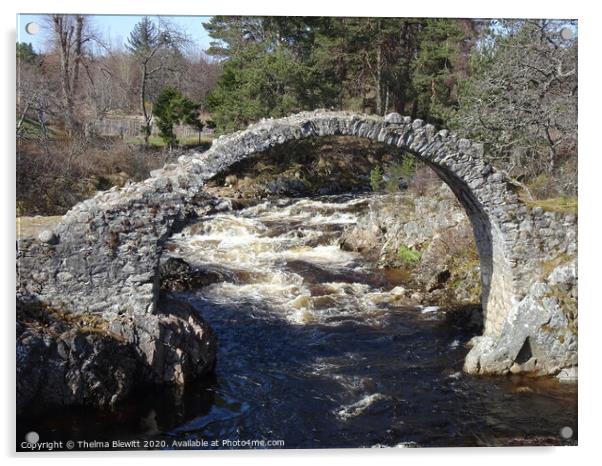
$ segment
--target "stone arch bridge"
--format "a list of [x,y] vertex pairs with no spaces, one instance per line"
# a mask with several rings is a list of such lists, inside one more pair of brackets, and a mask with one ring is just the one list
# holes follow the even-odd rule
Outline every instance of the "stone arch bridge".
[[485,318],[484,335],[474,339],[464,369],[473,373],[501,373],[525,371],[549,375],[576,364],[576,334],[559,300],[546,303],[551,290],[576,280],[575,265],[557,269],[550,277],[542,275],[544,263],[559,254],[576,255],[576,217],[528,209],[520,200],[503,174],[485,161],[482,146],[420,121],[394,114],[381,117],[344,112],[314,111],[279,119],[262,120],[246,129],[217,139],[207,152],[185,154],[175,163],[153,172],[148,179],[104,192],[73,207],[53,230],[44,232],[38,240],[20,240],[18,247],[18,295],[73,312],[97,314],[110,323],[112,328],[137,346],[148,363],[159,371],[159,377],[169,382],[183,377],[156,367],[161,345],[170,348],[172,358],[185,358],[186,349],[165,340],[165,319],[158,315],[158,266],[164,243],[187,218],[204,215],[221,207],[203,192],[204,183],[216,175],[226,173],[233,164],[276,145],[305,138],[340,135],[371,139],[408,151],[432,168],[453,191],[464,208],[472,224],[480,257]]

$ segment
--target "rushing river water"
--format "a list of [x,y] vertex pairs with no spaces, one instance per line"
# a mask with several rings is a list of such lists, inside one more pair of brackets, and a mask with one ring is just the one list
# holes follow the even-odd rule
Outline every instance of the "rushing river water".
[[[113,412],[98,412],[87,409],[62,410],[18,421],[18,435],[36,429],[43,438],[101,440],[151,439],[161,441],[158,446],[172,447],[175,440],[210,449],[216,440],[221,448],[261,446],[251,441],[274,442],[275,447],[300,448],[404,446],[462,446],[528,443],[543,444],[574,444],[577,436],[577,387],[550,380],[499,377],[495,378],[472,377],[461,372],[466,350],[465,343],[479,331],[462,313],[419,303],[411,305],[401,299],[404,276],[380,270],[357,254],[340,250],[336,242],[342,230],[357,221],[357,214],[367,207],[366,197],[331,197],[327,198],[267,202],[236,212],[216,214],[174,236],[171,255],[182,257],[193,265],[220,272],[226,280],[179,296],[193,304],[214,329],[220,342],[215,376],[187,387],[184,393],[155,389],[139,393]],[[574,433],[566,440],[559,433],[567,425]]]

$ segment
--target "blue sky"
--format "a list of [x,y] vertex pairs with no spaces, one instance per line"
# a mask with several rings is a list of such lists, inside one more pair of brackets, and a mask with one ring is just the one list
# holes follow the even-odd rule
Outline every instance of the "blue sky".
[[[136,23],[140,20],[142,16],[132,15],[91,15],[94,28],[101,33],[104,39],[109,41],[112,45],[123,44]],[[17,41],[31,43],[37,51],[43,50],[45,46],[46,36],[44,29],[44,15],[28,14],[19,14],[17,17]],[[209,46],[210,38],[201,24],[209,19],[209,17],[199,16],[163,16],[187,33],[189,37],[197,47],[204,50]],[[26,32],[25,27],[29,22],[34,22],[40,25],[42,29],[37,35],[31,35]]]

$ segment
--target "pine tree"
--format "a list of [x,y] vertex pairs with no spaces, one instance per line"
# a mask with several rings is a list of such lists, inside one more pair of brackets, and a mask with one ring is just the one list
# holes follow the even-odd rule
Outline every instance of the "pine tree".
[[332,88],[330,79],[325,79],[326,74],[324,68],[319,68],[309,55],[308,42],[312,35],[309,26],[303,26],[302,19],[296,19],[294,26],[285,27],[286,22],[256,17],[215,17],[204,25],[214,40],[209,52],[225,59],[222,76],[208,100],[209,108],[220,131],[228,131],[240,128],[262,117],[280,117],[297,111],[332,105],[337,94]]
[[457,108],[458,100],[458,88],[462,81],[466,77],[468,56],[476,40],[476,22],[469,20],[427,19],[417,34],[418,46],[416,57],[412,62],[411,69],[411,81],[416,94],[416,102],[415,115],[432,122],[442,124],[448,120],[452,111]]
[[202,128],[202,124],[198,118],[198,113],[199,105],[193,102],[188,98],[182,95],[180,91],[172,87],[164,88],[159,95],[154,106],[154,112],[157,119],[157,124],[161,137],[168,147],[170,151],[177,142],[174,130],[175,125],[183,123],[190,125],[200,131]]
[[39,57],[37,53],[35,52],[31,43],[17,42],[16,47],[16,52],[17,64],[22,63],[34,64]]
[[126,48],[135,55],[141,56],[143,57],[149,54],[152,49],[159,43],[159,35],[157,27],[149,17],[145,16],[134,27],[127,40]]

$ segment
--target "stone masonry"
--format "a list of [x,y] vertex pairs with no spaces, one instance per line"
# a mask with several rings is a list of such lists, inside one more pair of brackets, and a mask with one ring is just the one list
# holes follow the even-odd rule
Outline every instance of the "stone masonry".
[[[410,152],[431,167],[452,190],[464,208],[472,224],[480,257],[483,291],[482,302],[485,314],[484,336],[476,338],[464,369],[474,373],[503,373],[525,369],[538,373],[553,373],[576,365],[576,332],[569,333],[561,318],[555,315],[550,318],[556,325],[547,325],[545,338],[540,338],[542,323],[531,314],[540,312],[535,304],[525,303],[535,287],[551,279],[542,275],[543,264],[559,254],[576,255],[576,216],[532,210],[522,203],[504,175],[484,160],[482,146],[423,122],[393,113],[383,117],[317,110],[279,119],[263,120],[231,135],[219,137],[205,153],[193,152],[180,157],[178,161],[152,173],[149,179],[104,192],[73,207],[56,227],[36,240],[20,240],[18,246],[18,294],[75,313],[94,313],[111,322],[113,328],[138,345],[150,366],[157,355],[157,339],[162,330],[161,320],[157,314],[159,260],[166,241],[187,218],[202,216],[221,206],[202,191],[204,183],[216,175],[226,173],[233,164],[276,145],[304,138],[341,135],[376,140]],[[527,343],[532,354],[528,361],[517,362]],[[515,337],[508,336],[520,327]]]

